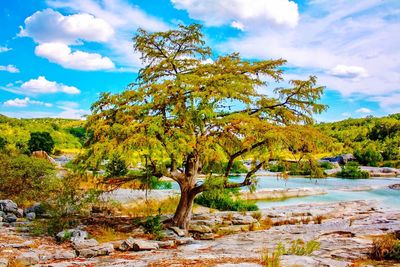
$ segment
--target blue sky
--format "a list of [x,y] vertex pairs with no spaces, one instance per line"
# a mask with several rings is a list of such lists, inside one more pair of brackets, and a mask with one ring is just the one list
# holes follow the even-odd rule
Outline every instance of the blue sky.
[[135,79],[137,70],[141,67],[139,56],[133,52],[131,38],[139,26],[153,32],[175,28],[180,23],[189,24],[194,22],[203,24],[207,41],[217,55],[235,52],[250,60],[277,58],[288,59],[286,79],[306,78],[310,74],[317,75],[319,84],[327,87],[322,101],[330,106],[329,110],[317,117],[318,121],[340,120],[349,117],[379,116],[400,112],[400,0],[365,0],[361,1],[335,0],[131,0],[0,0],[0,61],[0,113],[13,117],[53,117],[78,118],[89,113],[90,106],[102,91],[119,92]]

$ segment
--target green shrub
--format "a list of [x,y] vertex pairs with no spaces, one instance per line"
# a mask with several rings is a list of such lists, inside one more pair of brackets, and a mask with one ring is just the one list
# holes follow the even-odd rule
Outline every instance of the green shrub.
[[363,165],[374,166],[378,166],[378,163],[382,161],[384,159],[383,158],[380,152],[374,147],[368,147],[362,150],[356,150],[354,154],[354,155],[359,163]]
[[19,204],[23,204],[26,202],[32,202],[39,201],[48,197],[49,193],[55,189],[58,178],[55,177],[54,172],[54,166],[44,159],[33,158],[26,155],[8,156],[0,153],[0,199],[9,198],[16,200]]
[[365,171],[362,171],[359,166],[358,163],[354,162],[350,162],[348,163],[342,167],[342,171],[338,172],[336,175],[337,177],[346,178],[358,179],[369,178],[370,176],[369,172]]
[[224,189],[216,189],[218,190],[213,189],[213,190],[206,191],[197,196],[195,200],[197,204],[211,208],[217,209],[223,211],[254,211],[258,210],[258,206],[252,202],[250,202],[240,199],[238,195],[234,190]]
[[42,150],[45,151],[50,154],[52,151],[54,147],[54,141],[50,134],[47,132],[32,132],[30,135],[30,140],[28,141],[28,145],[30,152],[38,151]]
[[148,217],[143,225],[143,226],[145,229],[145,233],[149,233],[154,235],[156,239],[162,239],[163,237],[163,232],[162,234],[163,226],[161,222],[161,216],[159,215],[155,215],[157,216],[152,216]]
[[333,169],[334,167],[330,162],[324,161],[325,162],[320,162],[320,164],[319,164],[321,168],[326,169]]
[[284,164],[280,162],[281,163],[274,164],[270,164],[269,167],[269,171],[272,172],[285,172],[287,170],[285,165]]

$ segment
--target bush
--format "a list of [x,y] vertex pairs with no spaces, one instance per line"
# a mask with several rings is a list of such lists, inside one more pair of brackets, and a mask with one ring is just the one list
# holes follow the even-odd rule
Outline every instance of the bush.
[[400,240],[398,240],[394,234],[387,234],[383,236],[373,240],[373,245],[371,251],[371,257],[376,260],[400,260]]
[[54,141],[50,134],[47,132],[32,132],[30,135],[30,139],[28,142],[29,151],[31,152],[43,150],[50,154],[52,151],[54,147]]
[[383,160],[383,158],[381,154],[376,148],[368,147],[366,149],[360,150],[356,150],[354,154],[354,155],[359,163],[363,165],[374,166],[378,166],[378,163]]
[[283,163],[279,162],[281,163],[274,164],[270,164],[269,167],[269,171],[272,172],[282,172],[286,171],[286,167]]
[[321,163],[319,164],[321,168],[326,169],[333,169],[333,166],[330,162],[324,161],[323,162],[319,162]]
[[54,166],[45,160],[30,157],[26,155],[8,156],[0,154],[0,199],[9,198],[16,200],[20,205],[29,202],[38,201],[47,198],[49,194],[56,187],[55,183],[59,180],[54,175]]
[[57,187],[52,193],[48,200],[44,204],[46,212],[49,218],[43,226],[48,234],[54,235],[63,230],[74,227],[79,223],[80,217],[90,214],[92,206],[98,201],[99,191],[91,190],[84,190],[80,188],[80,183],[81,177],[70,174],[59,180]]
[[161,216],[159,215],[155,215],[157,216],[152,216],[148,217],[143,225],[145,229],[145,233],[149,233],[154,235],[156,239],[162,239],[163,235],[162,230],[163,230],[163,226],[161,222]]
[[[215,189],[206,191],[197,196],[194,203],[204,206],[217,209],[223,211],[254,211],[258,210],[258,206],[256,204],[240,199],[238,195],[235,191],[226,189]],[[235,199],[233,198],[235,195]]]
[[335,175],[338,177],[345,178],[360,179],[365,178],[369,178],[370,176],[369,172],[365,171],[362,171],[359,166],[358,163],[354,162],[350,162],[343,166],[342,171],[339,172]]
[[106,175],[108,178],[113,177],[120,177],[125,175],[128,173],[128,169],[127,168],[126,163],[119,155],[115,154],[113,156],[110,161],[106,166]]

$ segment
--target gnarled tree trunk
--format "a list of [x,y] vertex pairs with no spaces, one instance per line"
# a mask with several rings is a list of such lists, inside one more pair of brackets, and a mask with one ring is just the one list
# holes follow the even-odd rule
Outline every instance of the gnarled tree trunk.
[[180,228],[185,229],[186,231],[188,230],[189,222],[191,218],[192,210],[194,199],[197,194],[193,189],[195,188],[185,187],[181,187],[181,194],[180,198],[179,203],[175,212],[174,216],[172,220],[174,224]]

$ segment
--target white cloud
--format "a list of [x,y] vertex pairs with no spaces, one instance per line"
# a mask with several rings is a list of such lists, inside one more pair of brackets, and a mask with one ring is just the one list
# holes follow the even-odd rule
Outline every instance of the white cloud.
[[73,108],[66,106],[59,106],[59,108],[63,111],[55,115],[59,118],[63,118],[76,119],[83,119],[85,115],[87,115],[91,113],[87,110],[75,108]]
[[0,71],[6,71],[12,73],[18,73],[19,71],[19,70],[16,66],[12,65],[8,65],[4,66],[5,65],[0,65]]
[[245,29],[245,27],[243,23],[237,21],[233,21],[231,24],[232,27],[242,31],[246,30]]
[[60,92],[68,94],[79,94],[80,90],[77,88],[73,86],[68,86],[61,83],[59,83],[52,81],[48,81],[44,76],[40,76],[36,79],[32,79],[24,83],[20,86],[21,91],[27,93],[39,94],[54,93],[58,93]]
[[9,83],[5,86],[0,86],[0,89],[11,92],[17,94],[28,95],[47,94],[58,93],[75,94],[79,94],[80,90],[74,86],[70,86],[60,83],[53,81],[48,81],[44,76],[40,76],[36,79],[31,79],[25,82],[17,81],[14,83]]
[[123,0],[47,0],[46,3],[51,7],[66,10],[70,12],[89,13],[107,22],[114,30],[114,35],[105,44],[110,50],[110,57],[113,61],[118,63],[119,67],[116,71],[137,71],[142,65],[139,54],[133,51],[132,40],[133,35],[139,27],[151,31],[162,31],[166,30],[170,27],[160,19],[147,14],[136,5],[133,5],[127,1]]
[[366,69],[362,67],[357,66],[337,65],[328,72],[330,74],[337,77],[341,78],[350,79],[354,79],[368,77],[368,73]]
[[378,102],[380,107],[384,110],[391,113],[399,113],[400,111],[400,100],[399,102],[400,96],[400,92],[396,92],[395,94],[389,95],[377,96],[369,98],[368,100],[376,102]]
[[1,46],[0,47],[0,53],[8,52],[9,51],[13,49],[7,47]]
[[342,115],[341,116],[349,118],[350,116],[351,118],[351,113],[345,112],[340,114]]
[[359,113],[368,114],[372,113],[372,110],[371,110],[367,108],[359,108],[361,109],[357,109],[356,112]]
[[298,6],[294,1],[286,0],[209,0],[171,0],[175,8],[187,10],[191,18],[202,20],[207,26],[217,26],[229,24],[233,21],[239,22],[245,27],[257,25],[260,26],[265,27],[277,25],[283,25],[291,27],[295,27],[297,25],[299,18]]
[[106,70],[115,68],[114,64],[108,57],[104,57],[99,54],[95,53],[90,53],[79,51],[72,52],[70,48],[66,45],[62,43],[42,43],[35,48],[35,54],[42,57],[46,58],[51,62],[59,64],[65,68],[71,69],[84,70]]
[[298,24],[295,28],[267,27],[260,25],[253,27],[246,27],[246,31],[237,37],[231,38],[217,46],[219,52],[231,52],[236,51],[246,58],[255,59],[283,58],[288,60],[289,71],[295,69],[297,74],[302,74],[303,78],[310,74],[317,74],[320,85],[325,85],[330,89],[338,91],[344,96],[359,94],[370,96],[378,96],[390,94],[399,90],[400,78],[400,65],[398,60],[400,56],[400,35],[400,25],[399,20],[387,19],[400,10],[400,5],[393,5],[393,1],[370,0],[351,2],[343,0],[333,1],[319,0],[308,2],[302,9],[301,17]]
[[51,107],[52,105],[52,104],[34,100],[29,99],[31,98],[26,97],[22,99],[18,98],[8,100],[4,102],[4,106],[9,107],[25,107],[31,104],[34,105],[39,105],[47,107]]
[[107,22],[102,19],[97,18],[92,15],[85,13],[81,13],[65,16],[58,12],[51,9],[44,9],[46,10],[36,12],[25,20],[25,28],[21,28],[19,36],[25,36],[33,38],[37,43],[58,42],[68,44],[75,44],[81,40],[101,42],[104,42],[110,39],[114,33],[113,29]]

